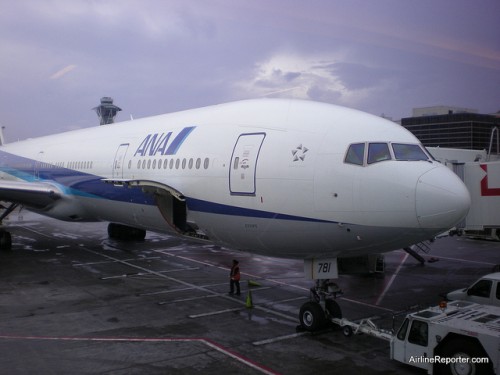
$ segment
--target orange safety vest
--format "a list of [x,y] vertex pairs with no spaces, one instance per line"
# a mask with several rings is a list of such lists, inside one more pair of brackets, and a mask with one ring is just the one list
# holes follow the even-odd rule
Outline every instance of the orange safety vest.
[[231,268],[231,271],[230,275],[232,280],[236,281],[240,281],[240,274],[239,267],[240,266],[236,265]]

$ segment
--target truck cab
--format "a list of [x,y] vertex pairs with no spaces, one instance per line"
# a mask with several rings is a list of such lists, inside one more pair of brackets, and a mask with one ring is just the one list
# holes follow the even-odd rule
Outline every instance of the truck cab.
[[440,315],[438,312],[427,311],[423,311],[414,314],[408,315],[399,329],[391,342],[391,358],[423,369],[429,369],[429,364],[422,358],[429,358],[433,356],[433,349],[436,345],[435,341],[431,343],[428,341],[436,338],[433,337],[429,338],[429,318]]
[[449,300],[462,300],[469,301],[480,304],[484,304],[496,306],[500,306],[500,271],[495,273],[489,274],[484,276],[475,282],[470,286],[466,288],[453,291],[447,294],[446,297]]
[[500,341],[500,308],[487,305],[481,305],[466,301],[454,301],[447,304],[443,304],[438,307],[433,307],[414,313],[408,314],[397,332],[391,339],[390,358],[415,367],[426,369],[428,374],[473,374],[477,375],[496,374],[500,364],[500,354],[497,346]]

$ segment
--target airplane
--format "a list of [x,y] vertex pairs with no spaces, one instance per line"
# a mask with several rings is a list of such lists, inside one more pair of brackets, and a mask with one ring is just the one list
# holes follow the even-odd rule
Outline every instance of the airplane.
[[[265,98],[240,101],[72,131],[1,145],[0,150],[0,200],[12,203],[0,217],[0,222],[19,205],[37,213],[65,221],[109,221],[108,232],[111,238],[144,239],[146,230],[194,238],[230,248],[275,257],[304,259],[314,279],[328,279],[338,275],[337,259],[377,254],[407,247],[433,237],[453,227],[465,217],[471,204],[468,190],[457,175],[434,159],[410,132],[392,121],[349,108],[306,100]],[[0,233],[0,246],[5,249],[11,248],[11,235],[6,229]]]

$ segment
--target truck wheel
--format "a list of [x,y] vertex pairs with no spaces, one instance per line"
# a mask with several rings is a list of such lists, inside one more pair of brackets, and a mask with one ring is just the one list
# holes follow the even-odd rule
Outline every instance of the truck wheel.
[[472,363],[472,358],[483,358],[487,356],[483,349],[479,347],[477,343],[472,342],[469,340],[457,339],[447,343],[442,352],[444,358],[451,358],[453,359],[464,358],[468,359],[468,363],[457,362],[446,365],[442,365],[439,374],[460,375],[483,375],[492,374],[493,370],[490,364],[480,363]]
[[346,325],[346,326],[343,327],[343,333],[345,337],[348,337],[352,336],[353,332],[352,327]]
[[299,317],[300,323],[302,327],[306,330],[310,332],[317,331],[325,325],[326,321],[326,317],[321,305],[315,302],[307,302],[301,306]]

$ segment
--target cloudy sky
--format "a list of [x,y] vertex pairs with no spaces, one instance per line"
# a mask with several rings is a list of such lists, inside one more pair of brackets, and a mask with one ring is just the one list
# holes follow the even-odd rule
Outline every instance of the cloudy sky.
[[334,103],[397,119],[411,116],[411,108],[436,105],[452,105],[478,109],[482,114],[500,111],[500,0],[376,0],[64,0],[0,0],[0,124],[6,127],[5,134],[9,141],[98,125],[97,115],[91,110],[102,96],[111,96],[122,109],[116,120],[141,117],[236,100],[260,97],[293,97]]

